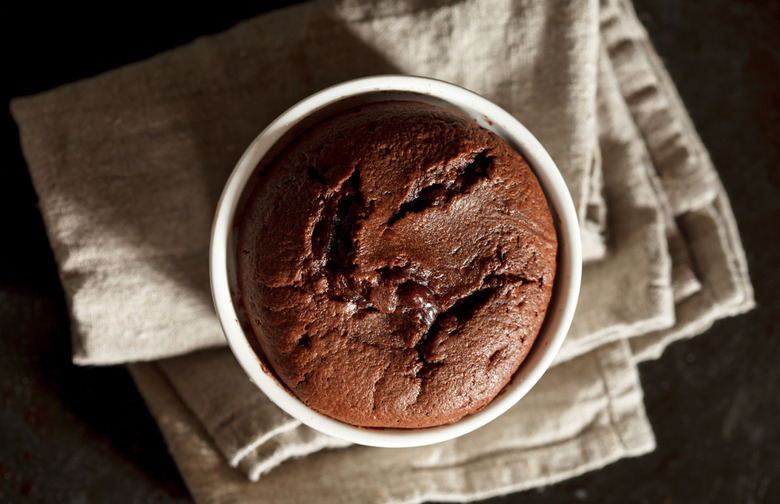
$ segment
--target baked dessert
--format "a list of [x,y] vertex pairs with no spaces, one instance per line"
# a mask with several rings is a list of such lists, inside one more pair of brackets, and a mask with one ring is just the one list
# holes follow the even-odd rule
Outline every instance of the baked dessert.
[[238,216],[237,270],[240,298],[253,332],[271,369],[292,393],[316,411],[352,425],[370,427],[418,428],[450,423],[487,406],[510,380],[529,351],[541,327],[551,295],[556,269],[557,239],[551,214],[541,187],[524,159],[499,137],[453,111],[415,101],[383,101],[352,108],[320,122],[292,141],[263,171]]

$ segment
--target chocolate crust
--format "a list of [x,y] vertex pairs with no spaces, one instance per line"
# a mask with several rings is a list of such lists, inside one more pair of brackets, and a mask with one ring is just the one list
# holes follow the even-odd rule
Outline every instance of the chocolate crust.
[[509,381],[529,351],[542,324],[551,295],[556,266],[557,240],[550,211],[539,183],[524,159],[500,138],[451,111],[418,102],[386,101],[352,108],[315,125],[285,148],[265,170],[238,218],[238,278],[242,302],[264,355],[280,380],[302,401],[325,415],[357,426],[415,428],[447,424],[485,407]]

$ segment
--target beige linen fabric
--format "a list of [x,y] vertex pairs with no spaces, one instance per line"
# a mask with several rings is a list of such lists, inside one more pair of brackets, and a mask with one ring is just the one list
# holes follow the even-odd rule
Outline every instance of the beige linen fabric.
[[211,307],[206,267],[210,226],[221,187],[245,146],[280,112],[314,91],[349,78],[382,73],[402,73],[432,76],[460,84],[490,98],[520,118],[548,149],[566,178],[583,222],[588,258],[603,256],[604,200],[598,190],[598,143],[594,133],[598,43],[598,6],[595,0],[584,2],[489,2],[310,2],[244,22],[230,30],[147,60],[30,98],[14,100],[11,109],[20,127],[22,142],[73,315],[74,361],[81,364],[107,364],[160,358],[225,344]]
[[[362,2],[348,0],[309,2],[243,22],[228,31],[99,76],[11,103],[72,313],[75,363],[104,364],[166,358],[157,362],[132,364],[131,370],[195,498],[201,502],[301,502],[419,502],[427,500],[472,500],[557,481],[654,448],[654,439],[644,411],[635,361],[657,357],[669,342],[698,334],[719,318],[748,310],[754,302],[744,255],[728,200],[708,156],[628,0],[534,2],[521,0]],[[348,78],[379,73],[408,73],[442,78],[475,90],[509,110],[540,138],[560,167],[579,210],[587,259],[581,301],[569,336],[552,369],[522,402],[492,424],[460,439],[425,448],[393,450],[352,446],[311,430],[283,414],[250,383],[227,350],[204,350],[225,344],[209,301],[206,264],[209,228],[221,186],[241,152],[262,127],[295,101],[325,86]]]
[[[625,341],[619,341],[590,352],[566,365],[554,367],[522,402],[488,426],[455,440],[423,448],[389,449],[354,446],[339,450],[324,450],[284,463],[252,483],[227,466],[209,434],[154,364],[137,364],[132,366],[133,375],[158,422],[196,500],[200,502],[272,502],[277,503],[318,502],[350,503],[357,502],[421,502],[427,500],[472,500],[548,483],[593,469],[622,457],[644,453],[654,448],[654,440],[643,410],[641,388]],[[310,432],[313,440],[323,436],[300,426],[298,432]],[[250,394],[249,386],[239,390]]]

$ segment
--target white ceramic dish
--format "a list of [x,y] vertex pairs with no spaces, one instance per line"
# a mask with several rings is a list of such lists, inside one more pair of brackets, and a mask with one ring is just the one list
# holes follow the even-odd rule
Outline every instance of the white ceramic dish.
[[[394,75],[357,79],[333,86],[308,97],[285,112],[269,125],[249,146],[239,161],[227,182],[217,207],[210,248],[210,275],[212,292],[217,314],[230,347],[250,379],[280,408],[305,424],[324,433],[365,445],[387,447],[407,447],[431,444],[461,436],[492,421],[519,401],[534,385],[550,365],[564,340],[571,323],[579,295],[582,266],[580,234],[574,205],[560,172],[544,148],[524,126],[504,110],[479,95],[452,84],[428,78]],[[380,429],[356,427],[317,413],[289,392],[265,367],[258,356],[258,347],[252,334],[247,334],[242,326],[243,311],[235,299],[234,236],[234,217],[241,204],[251,177],[259,165],[266,162],[288,142],[289,138],[327,116],[360,103],[390,99],[418,100],[457,110],[505,139],[525,157],[537,176],[545,192],[556,223],[559,245],[558,265],[552,298],[543,326],[529,354],[502,393],[481,411],[444,426],[418,429]]]

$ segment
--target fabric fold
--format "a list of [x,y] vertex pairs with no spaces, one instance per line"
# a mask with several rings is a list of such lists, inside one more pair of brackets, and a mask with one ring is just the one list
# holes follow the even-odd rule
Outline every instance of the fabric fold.
[[629,0],[601,0],[601,34],[609,54],[621,92],[642,135],[650,153],[675,216],[697,209],[713,201],[717,194],[717,173],[711,169],[712,163],[693,125],[671,80],[654,50],[647,33],[637,18]]
[[622,341],[606,346],[550,371],[520,404],[485,428],[451,441],[423,448],[390,449],[353,446],[339,450],[323,450],[303,458],[288,460],[252,483],[228,467],[209,435],[172,387],[156,364],[136,364],[131,366],[132,374],[151,410],[157,419],[194,497],[200,502],[229,502],[262,499],[280,503],[314,499],[323,502],[372,502],[417,503],[429,500],[473,500],[558,481],[624,457],[648,452],[654,448],[653,436],[642,406],[642,394],[633,360],[626,343]]

